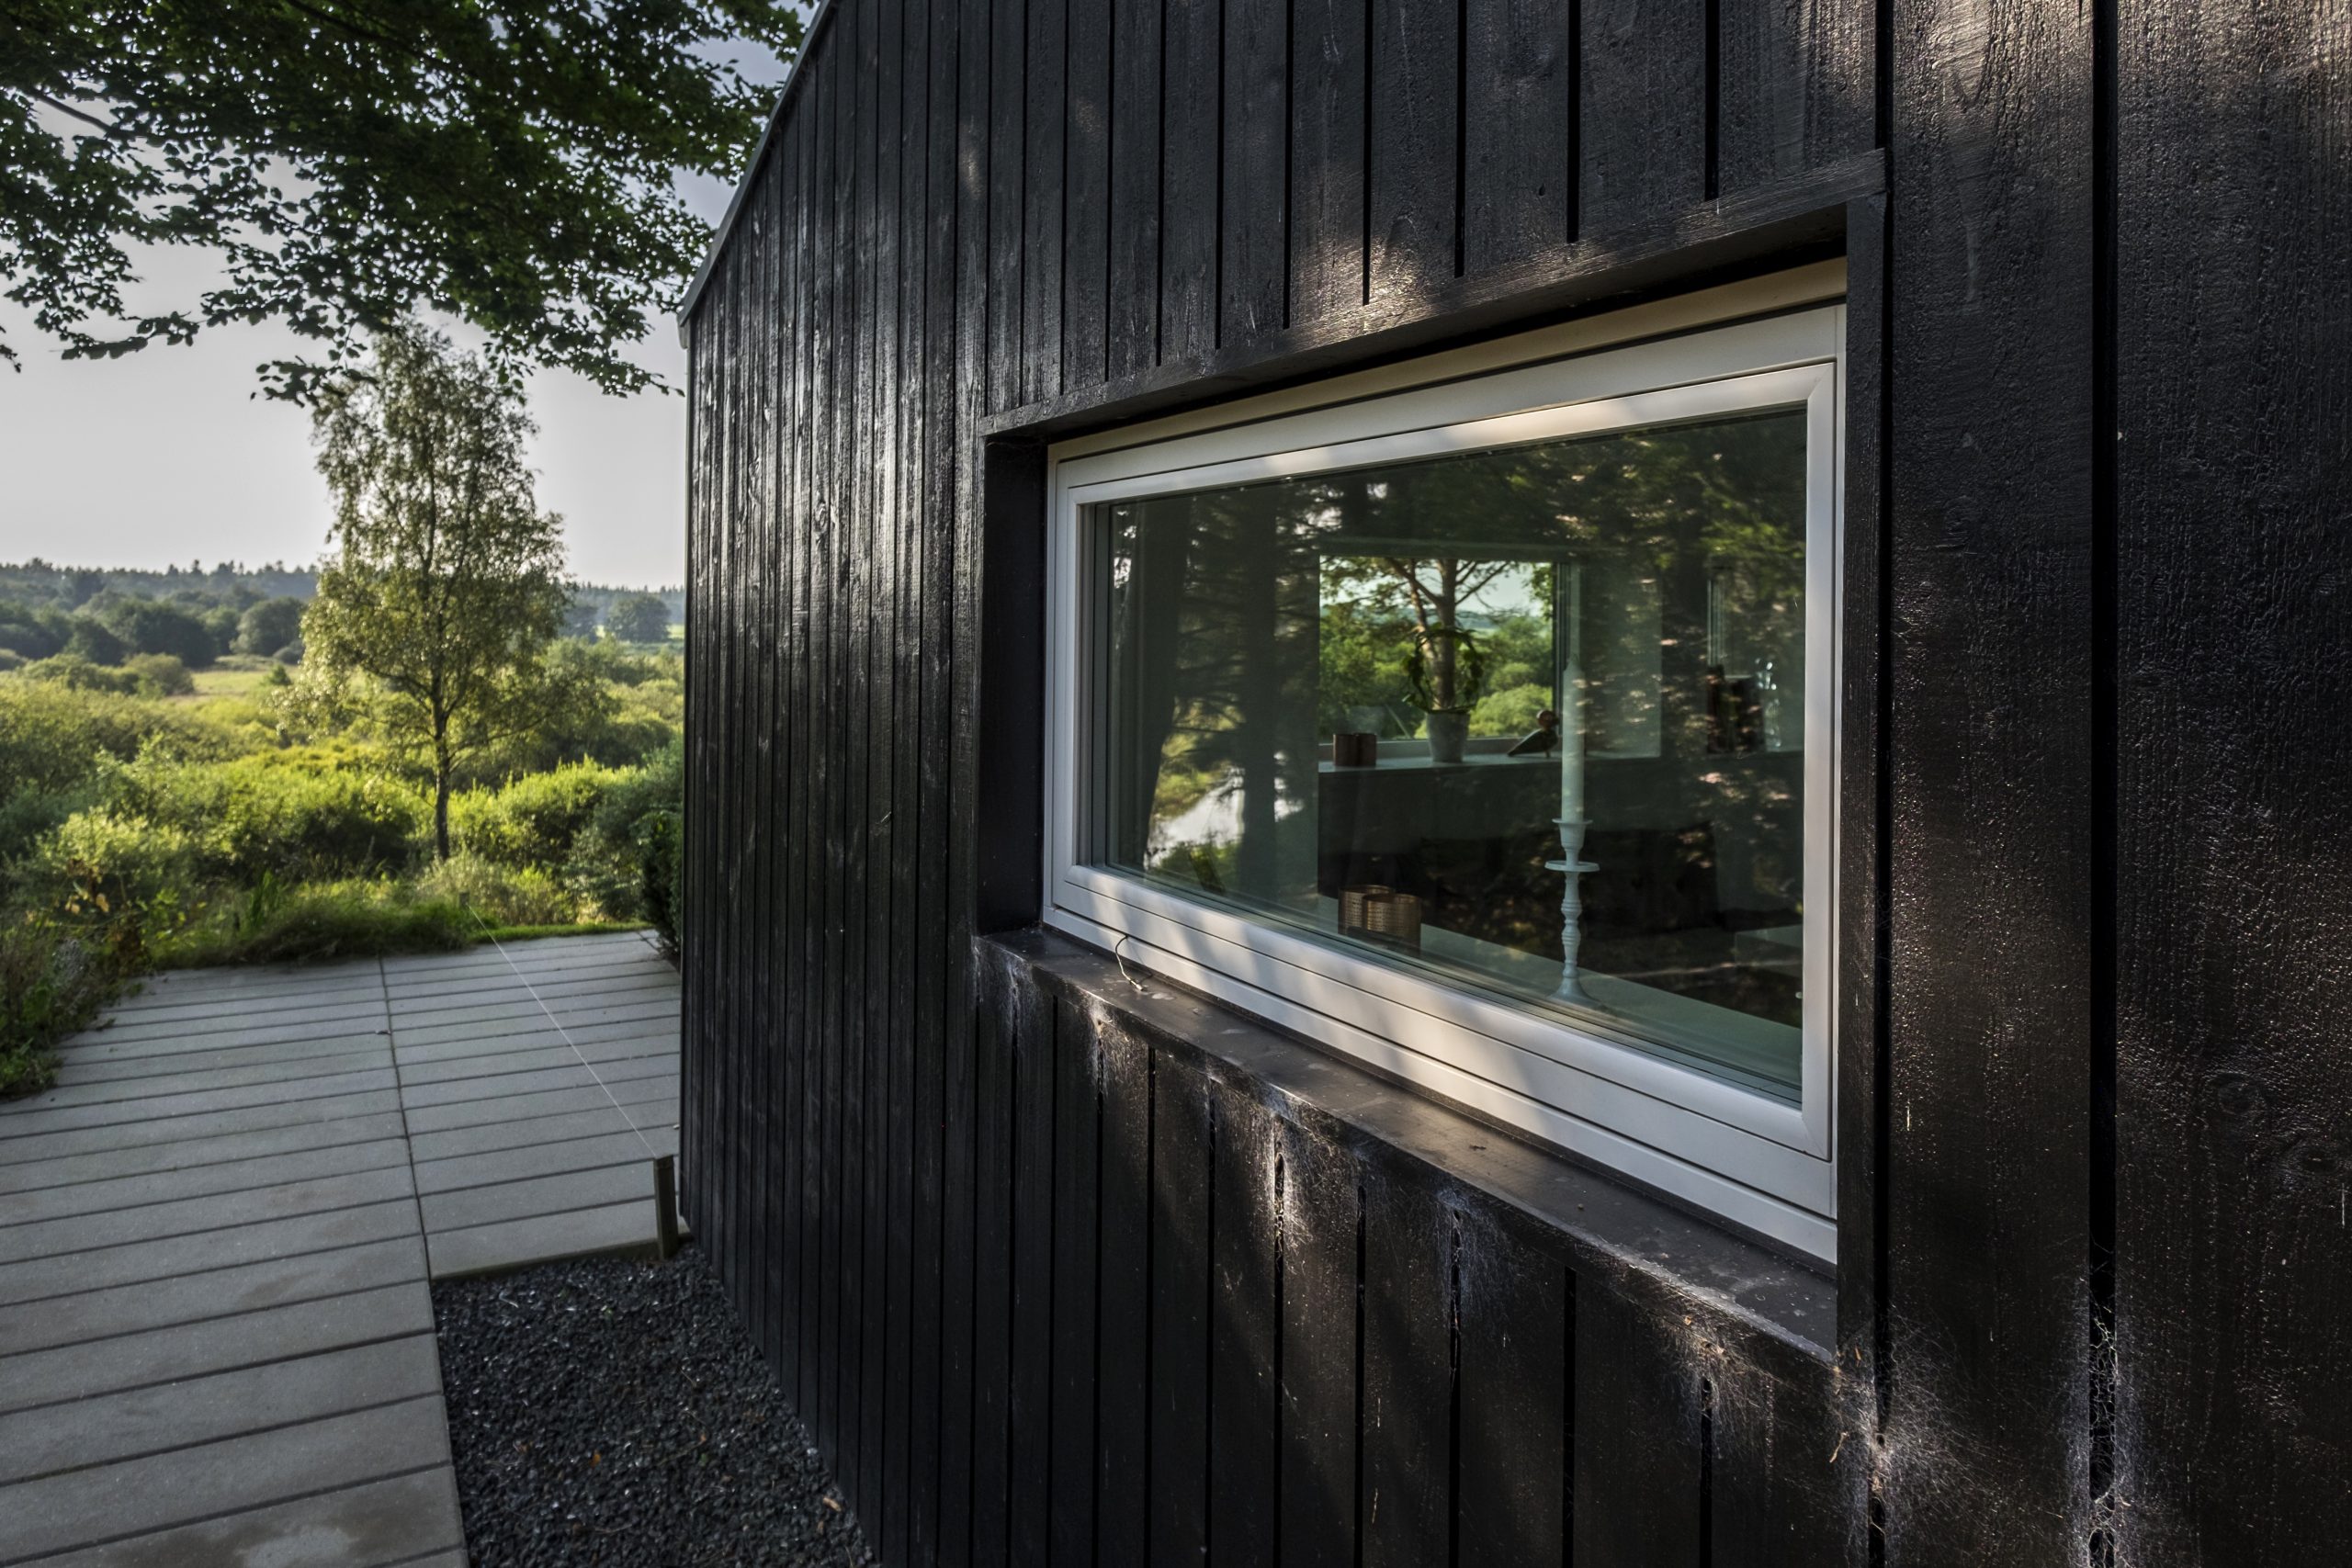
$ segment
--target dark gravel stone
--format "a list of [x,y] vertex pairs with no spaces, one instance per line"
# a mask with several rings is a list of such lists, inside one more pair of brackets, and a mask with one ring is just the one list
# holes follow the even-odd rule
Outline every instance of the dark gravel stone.
[[449,1423],[469,1547],[477,1568],[552,1564],[648,1565],[761,1564],[863,1568],[876,1561],[804,1430],[734,1315],[723,1287],[698,1251],[689,1248],[670,1264],[599,1258],[433,1287]]

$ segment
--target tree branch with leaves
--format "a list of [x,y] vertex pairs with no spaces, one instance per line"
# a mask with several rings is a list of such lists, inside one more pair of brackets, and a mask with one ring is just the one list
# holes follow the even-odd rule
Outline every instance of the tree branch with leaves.
[[[263,366],[267,391],[306,400],[365,355],[368,341],[423,309],[462,318],[484,332],[497,358],[571,368],[612,391],[637,390],[652,380],[625,352],[676,305],[710,235],[675,187],[680,174],[735,178],[758,135],[776,84],[747,76],[724,51],[748,43],[789,62],[803,38],[799,9],[767,0],[278,0],[184,4],[125,0],[14,0],[0,37],[0,283],[69,357],[112,357],[230,321],[275,320],[323,346],[321,356]],[[141,315],[128,308],[136,246],[196,246],[218,257],[224,277],[199,297]],[[0,362],[19,352],[0,336]]]

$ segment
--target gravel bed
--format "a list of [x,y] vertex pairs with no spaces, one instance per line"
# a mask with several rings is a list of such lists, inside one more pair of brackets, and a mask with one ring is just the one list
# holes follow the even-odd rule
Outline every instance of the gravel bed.
[[449,1425],[469,1547],[477,1568],[566,1563],[681,1568],[707,1563],[862,1568],[875,1561],[800,1424],[735,1318],[722,1286],[696,1249],[666,1265],[599,1258],[433,1287]]

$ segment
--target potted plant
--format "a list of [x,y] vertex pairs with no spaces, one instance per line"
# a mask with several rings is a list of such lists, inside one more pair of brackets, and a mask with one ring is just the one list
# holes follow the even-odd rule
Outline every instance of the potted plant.
[[1433,762],[1456,764],[1463,759],[1470,713],[1485,690],[1486,659],[1476,637],[1465,626],[1441,623],[1418,633],[1402,668],[1414,705],[1427,716],[1425,729]]

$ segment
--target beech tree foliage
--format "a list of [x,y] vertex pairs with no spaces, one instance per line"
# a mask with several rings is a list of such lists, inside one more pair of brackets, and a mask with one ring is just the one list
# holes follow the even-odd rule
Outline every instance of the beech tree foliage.
[[[788,62],[802,39],[799,11],[768,0],[12,0],[0,36],[0,283],[69,357],[116,356],[224,322],[277,321],[321,345],[316,356],[262,367],[266,391],[305,399],[364,355],[368,339],[420,311],[441,311],[481,327],[502,359],[568,367],[616,392],[642,389],[652,378],[621,353],[675,305],[710,236],[673,186],[680,174],[736,177],[776,86],[747,76],[727,56],[748,41]],[[198,246],[216,255],[222,280],[198,298],[140,312],[127,303],[140,245]],[[20,353],[0,334],[0,360]]]

